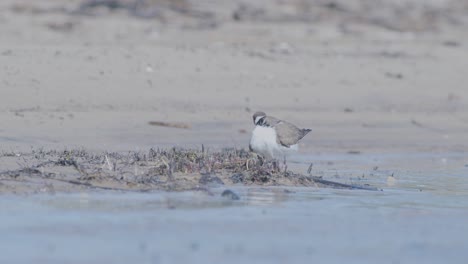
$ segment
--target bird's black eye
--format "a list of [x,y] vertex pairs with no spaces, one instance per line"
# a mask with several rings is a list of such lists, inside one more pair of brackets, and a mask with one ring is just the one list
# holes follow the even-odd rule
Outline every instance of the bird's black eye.
[[263,117],[260,119],[259,120],[257,123],[257,125],[263,126],[265,121],[265,117]]

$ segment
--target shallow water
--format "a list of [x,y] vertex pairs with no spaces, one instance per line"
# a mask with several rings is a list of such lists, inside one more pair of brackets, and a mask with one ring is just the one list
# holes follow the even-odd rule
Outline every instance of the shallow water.
[[[468,195],[468,158],[465,152],[444,152],[440,153],[416,152],[396,152],[394,153],[386,153],[340,154],[331,154],[299,155],[293,157],[294,161],[290,165],[290,167],[305,174],[311,161],[313,161],[313,167],[312,174],[316,176],[322,176],[326,178],[348,183],[361,184],[367,184],[385,189],[430,191],[436,193],[445,193],[449,195]],[[389,179],[390,175],[394,179]]]
[[336,263],[465,263],[468,256],[468,163],[463,153],[388,153],[297,155],[289,163],[290,168],[298,172],[305,172],[313,159],[312,174],[327,179],[348,183],[367,184],[378,187],[382,191],[343,190],[312,188],[271,187],[267,188],[239,186],[229,188],[240,196],[240,200],[231,200],[220,195],[227,187],[211,189],[212,193],[200,191],[175,193],[157,192],[142,193],[130,192],[92,192],[68,194],[3,195],[0,200],[0,263],[214,263],[303,263],[307,262]]
[[465,263],[468,256],[468,223],[468,193],[434,192],[408,188],[402,189],[386,188],[382,191],[366,191],[307,188],[281,188],[237,187],[232,189],[240,196],[241,200],[230,200],[220,195],[224,188],[213,189],[211,195],[205,192],[167,193],[163,192],[143,193],[99,192],[68,194],[20,196],[3,195],[0,204],[0,242],[1,248],[0,263],[214,263],[303,263],[308,262],[337,263]]

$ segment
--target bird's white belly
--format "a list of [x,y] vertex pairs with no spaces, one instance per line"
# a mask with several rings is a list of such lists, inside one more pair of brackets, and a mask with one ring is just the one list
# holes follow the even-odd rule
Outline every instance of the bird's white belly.
[[283,158],[286,153],[292,150],[297,150],[297,144],[293,145],[288,148],[281,145],[277,143],[277,137],[276,132],[273,128],[260,126],[256,126],[252,133],[252,137],[250,141],[250,146],[253,151],[263,156],[268,159]]

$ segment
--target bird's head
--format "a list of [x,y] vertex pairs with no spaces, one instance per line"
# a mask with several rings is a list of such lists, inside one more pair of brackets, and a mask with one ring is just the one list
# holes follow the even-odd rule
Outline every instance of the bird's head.
[[266,114],[264,112],[258,111],[254,113],[253,117],[253,121],[255,125],[260,125],[264,122],[263,121],[266,116]]

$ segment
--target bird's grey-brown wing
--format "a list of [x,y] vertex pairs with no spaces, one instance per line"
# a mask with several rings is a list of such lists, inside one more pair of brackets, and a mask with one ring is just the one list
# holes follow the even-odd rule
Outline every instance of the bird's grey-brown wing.
[[266,117],[265,117],[263,121],[263,125],[265,125],[269,127],[274,127],[279,123],[282,121],[278,119],[277,118],[269,116],[268,116]]
[[294,125],[287,122],[281,121],[274,126],[276,130],[277,136],[277,140],[278,144],[280,144],[286,147],[291,147],[289,146],[294,145],[308,133],[312,130],[308,129],[300,129]]

